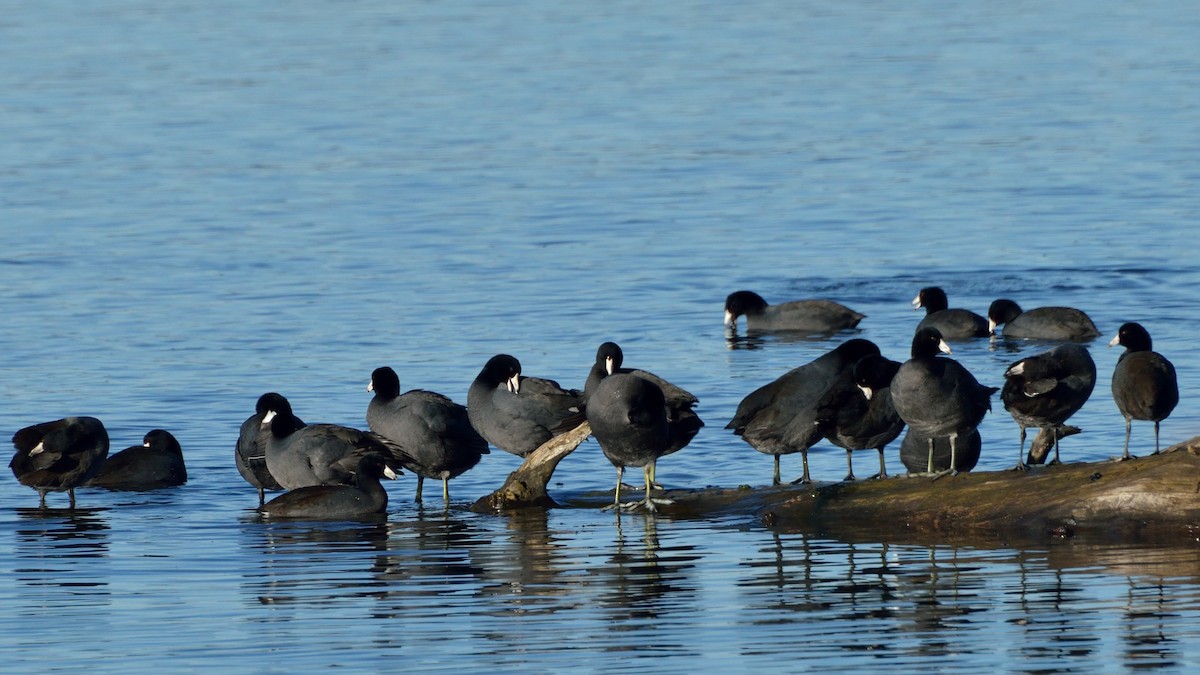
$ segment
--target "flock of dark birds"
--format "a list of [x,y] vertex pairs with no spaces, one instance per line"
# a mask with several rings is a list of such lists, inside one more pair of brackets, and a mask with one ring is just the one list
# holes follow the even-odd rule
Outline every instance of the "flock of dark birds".
[[[432,391],[401,392],[399,378],[392,368],[380,367],[371,374],[366,431],[334,424],[307,424],[294,414],[287,399],[275,392],[260,396],[254,413],[242,424],[234,456],[239,474],[259,492],[260,512],[269,517],[352,518],[386,511],[388,496],[380,481],[408,470],[417,475],[416,499],[420,501],[424,478],[441,479],[444,502],[449,503],[448,481],[475,466],[491,446],[524,457],[555,437],[586,421],[603,452],[618,471],[612,507],[654,509],[670,500],[654,497],[656,460],[686,446],[704,425],[695,411],[696,396],[646,371],[624,368],[621,347],[608,341],[600,346],[582,391],[562,388],[556,381],[522,375],[520,361],[507,354],[492,356],[469,387],[466,407]],[[884,449],[908,427],[899,455],[910,472],[939,476],[973,469],[982,445],[977,430],[998,389],[983,385],[956,360],[939,355],[952,353],[946,341],[993,336],[1002,325],[1004,337],[1062,343],[1048,350],[1016,361],[1006,369],[1000,399],[1021,430],[1017,470],[1045,460],[1051,447],[1058,462],[1058,440],[1079,430],[1064,423],[1091,397],[1097,368],[1084,344],[1100,334],[1086,313],[1062,306],[1024,310],[1008,299],[993,302],[986,318],[965,309],[951,308],[941,288],[923,288],[912,304],[927,311],[912,339],[911,358],[902,363],[886,359],[872,341],[854,337],[745,396],[727,427],[758,451],[775,456],[773,484],[780,484],[779,457],[802,452],[805,467],[799,482],[810,482],[806,451],[823,438],[847,451],[848,480],[854,480],[852,452],[874,448],[879,454],[879,478],[887,477]],[[96,486],[116,490],[147,490],[184,484],[188,480],[180,445],[168,431],[152,430],[139,445],[109,456],[109,437],[101,421],[91,417],[71,417],[23,428],[12,437],[16,452],[9,465],[19,482],[38,491],[42,508],[49,491],[67,491],[74,508],[76,486]],[[1179,403],[1175,367],[1153,349],[1149,333],[1138,323],[1125,323],[1109,345],[1126,347],[1112,374],[1112,395],[1126,423],[1124,459],[1129,459],[1131,420],[1153,421],[1157,453],[1159,425]],[[865,316],[831,300],[803,300],[771,305],[755,293],[739,290],[725,300],[725,326],[735,333],[742,318],[748,333],[785,332],[829,335],[856,327]],[[624,467],[642,467],[645,498],[628,504],[620,501]],[[1047,435],[1042,452],[1025,455],[1026,429],[1032,427]],[[268,502],[265,490],[287,490]]]

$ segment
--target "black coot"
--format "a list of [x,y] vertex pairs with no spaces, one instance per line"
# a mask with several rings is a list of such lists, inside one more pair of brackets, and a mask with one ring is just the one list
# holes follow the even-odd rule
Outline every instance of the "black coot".
[[[266,451],[267,437],[271,432],[269,422],[264,422],[271,407],[292,414],[290,404],[278,393],[270,392],[261,395],[256,403],[256,412],[242,423],[234,455],[235,465],[239,473],[247,482],[258,490],[260,506],[264,503],[264,490],[280,490],[284,488],[271,476],[266,463]],[[305,424],[298,418],[294,418],[301,425]]]
[[1011,364],[1004,373],[1005,381],[1001,391],[1001,400],[1020,428],[1020,440],[1017,470],[1025,470],[1025,453],[1026,427],[1049,429],[1054,441],[1054,463],[1058,463],[1058,428],[1085,404],[1094,389],[1097,371],[1094,361],[1085,347],[1074,343],[1066,343],[1051,350],[1022,359]]
[[449,504],[448,481],[474,467],[489,450],[487,442],[471,424],[465,407],[440,394],[423,390],[411,390],[401,395],[398,375],[388,366],[373,370],[367,390],[375,393],[368,405],[366,419],[371,431],[400,445],[411,458],[404,466],[417,475],[416,501],[421,501],[424,477],[443,481],[443,496],[445,503]]
[[726,298],[724,324],[736,331],[738,318],[744,316],[747,332],[762,332],[785,331],[812,334],[822,334],[855,328],[865,316],[835,301],[824,299],[797,300],[771,305],[756,293],[744,290],[732,293]]
[[926,308],[926,315],[917,326],[917,330],[928,327],[936,328],[945,340],[962,340],[977,337],[987,337],[989,333],[987,319],[969,310],[960,308],[949,308],[948,299],[943,289],[936,287],[927,287],[920,290],[912,302],[914,309]]
[[553,380],[522,376],[520,362],[512,355],[500,354],[490,358],[468,389],[467,407],[470,421],[481,436],[494,446],[519,456],[525,456],[558,434],[564,433],[583,421],[581,393],[575,390],[566,390]]
[[1024,311],[1014,301],[1006,299],[997,299],[990,306],[988,312],[989,333],[995,334],[997,327],[1003,325],[1003,334],[1005,338],[1065,341],[1085,341],[1098,337],[1100,333],[1088,315],[1080,310],[1068,307],[1042,307]]
[[107,457],[100,471],[86,485],[116,490],[143,491],[183,485],[187,482],[187,474],[181,447],[176,438],[166,430],[154,429],[144,436],[142,445],[132,446]]
[[835,445],[846,450],[848,472],[845,480],[855,480],[851,458],[854,450],[874,449],[878,452],[880,469],[877,477],[886,478],[885,446],[899,436],[904,427],[904,422],[896,412],[891,399],[890,383],[901,364],[879,355],[872,354],[862,358],[853,367],[849,377],[829,391],[818,406],[818,423],[825,438]]
[[46,493],[52,491],[68,491],[71,509],[75,507],[74,488],[84,484],[99,472],[109,452],[109,437],[101,421],[92,417],[69,417],[39,424],[21,429],[11,438],[16,450],[9,466],[20,483],[39,491],[39,506],[44,508]]
[[[657,506],[671,501],[652,498],[654,471],[657,460],[667,452],[668,448],[675,444],[666,411],[666,402],[662,390],[651,381],[633,374],[615,373],[602,379],[593,391],[586,408],[587,421],[606,458],[617,468],[617,481],[612,508],[629,508],[640,506],[652,512]],[[620,504],[620,488],[625,466],[643,467],[645,495],[643,502]]]
[[368,453],[359,458],[355,468],[355,480],[353,485],[317,485],[298,488],[282,494],[260,507],[259,511],[268,517],[285,518],[339,519],[354,519],[386,512],[388,496],[380,481],[381,477],[395,479],[396,473],[387,466],[388,461],[382,454]]
[[1127,349],[1120,357],[1114,370],[1111,383],[1113,396],[1118,408],[1126,420],[1125,446],[1122,459],[1130,459],[1129,444],[1132,419],[1154,421],[1155,439],[1155,454],[1159,451],[1159,423],[1169,416],[1178,403],[1179,395],[1176,371],[1172,363],[1157,352],[1152,351],[1152,340],[1146,329],[1138,323],[1124,323],[1108,346],[1122,345]]

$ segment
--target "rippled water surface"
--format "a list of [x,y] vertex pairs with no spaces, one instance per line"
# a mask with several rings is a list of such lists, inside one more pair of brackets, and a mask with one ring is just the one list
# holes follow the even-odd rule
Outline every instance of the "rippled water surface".
[[[80,489],[76,511],[57,493],[38,511],[36,494],[9,478],[0,493],[0,645],[13,671],[309,670],[334,665],[364,670],[803,670],[1112,671],[1154,667],[1181,672],[1200,665],[1200,557],[1195,546],[875,536],[774,532],[749,514],[685,520],[567,508],[499,518],[467,511],[520,463],[499,450],[451,485],[452,506],[413,504],[411,475],[391,485],[387,518],[365,523],[263,523],[231,459],[238,428],[264,390],[284,392],[303,419],[363,426],[370,370],[391,364],[405,387],[434,389],[461,401],[484,360],[501,351],[519,356],[527,373],[580,387],[600,341],[620,342],[628,365],[647,368],[697,393],[706,427],[687,449],[660,462],[658,479],[676,488],[770,484],[772,462],[722,429],[745,394],[844,339],[727,341],[720,319],[725,294],[749,287],[772,301],[831,296],[868,315],[858,333],[903,360],[917,319],[908,302],[926,284],[946,287],[952,304],[983,312],[993,298],[1085,308],[1106,336],[1089,345],[1101,374],[1092,400],[1071,420],[1085,432],[1062,443],[1065,461],[1102,460],[1120,453],[1124,427],[1107,387],[1119,351],[1103,346],[1123,321],[1141,321],[1179,372],[1182,403],[1163,424],[1164,445],[1200,435],[1197,293],[1200,282],[1200,16],[1188,2],[842,3],[411,3],[51,2],[15,5],[0,18],[0,283],[4,299],[1,433],[73,413],[101,417],[117,451],[162,426],[181,439],[191,479],[184,488],[139,494]],[[615,472],[590,441],[561,464],[550,487],[561,498],[611,489]],[[1006,365],[1042,344],[957,342],[954,355],[986,383],[998,385]],[[998,404],[982,425],[984,471],[1014,464],[1018,428]],[[835,481],[844,474],[844,453],[822,442],[810,455],[815,478]],[[1151,426],[1134,425],[1134,454],[1153,446]]]

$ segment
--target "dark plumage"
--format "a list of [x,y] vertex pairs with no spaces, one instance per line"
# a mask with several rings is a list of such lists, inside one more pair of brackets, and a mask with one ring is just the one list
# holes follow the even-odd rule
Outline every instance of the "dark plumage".
[[360,457],[356,465],[354,485],[317,485],[298,488],[281,495],[260,507],[259,511],[269,517],[328,519],[354,519],[385,512],[388,504],[388,496],[380,481],[380,477],[395,478],[396,474],[387,464],[385,457],[376,453],[368,453]]
[[845,480],[855,480],[852,464],[853,450],[876,449],[879,456],[879,478],[887,478],[884,448],[901,433],[905,424],[897,413],[891,400],[890,383],[901,364],[879,355],[872,354],[859,359],[847,377],[843,377],[823,398],[818,407],[817,419],[822,435],[832,443],[846,450],[848,472]]
[[466,408],[439,394],[423,390],[414,390],[401,394],[399,377],[391,367],[381,367],[373,370],[367,390],[375,394],[368,405],[366,419],[370,430],[404,447],[411,460],[403,465],[417,475],[416,501],[421,501],[423,481],[426,477],[442,480],[444,501],[449,504],[448,481],[474,467],[489,450],[487,442],[472,426]]
[[291,413],[285,399],[281,398],[268,406],[268,413],[264,421],[270,424],[271,433],[263,437],[266,441],[266,460],[268,471],[284,488],[290,490],[313,485],[354,485],[354,473],[359,461],[366,453],[377,453],[384,457],[393,471],[399,474],[399,467],[412,459],[403,448],[377,434],[334,424],[316,424],[306,425]]
[[802,482],[810,482],[806,450],[821,439],[822,435],[817,423],[819,405],[829,389],[864,356],[880,354],[878,347],[868,340],[852,339],[812,361],[796,368],[752,392],[741,401],[732,420],[726,426],[757,450],[774,456],[774,485],[780,482],[779,455],[802,452],[804,468]]
[[[670,501],[652,499],[654,470],[657,459],[665,454],[669,447],[679,442],[673,438],[666,412],[666,402],[662,390],[651,381],[633,374],[615,373],[602,379],[593,391],[586,409],[586,416],[592,431],[604,454],[617,469],[617,481],[613,507],[627,508],[639,505],[650,511],[656,510],[656,505]],[[620,500],[620,488],[625,466],[639,466],[643,468],[646,491],[644,501],[621,505]]]
[[142,445],[129,447],[107,458],[98,474],[88,481],[87,485],[116,490],[142,491],[182,485],[187,482],[187,474],[180,444],[172,434],[162,429],[156,429],[145,434]]
[[490,358],[468,389],[467,407],[470,421],[481,436],[494,446],[519,456],[525,456],[559,433],[563,433],[583,421],[581,392],[564,389],[555,381],[521,375],[521,365],[517,359],[507,354],[500,354]]
[[19,482],[38,491],[40,507],[44,508],[46,493],[50,491],[68,491],[71,509],[75,507],[74,488],[85,483],[100,471],[109,452],[109,437],[101,421],[92,417],[68,417],[20,429],[12,438],[16,451],[9,465]]
[[[952,459],[949,472],[957,474],[956,439],[973,431],[991,408],[990,397],[997,388],[983,386],[959,363],[951,359],[937,357],[938,351],[952,353],[937,329],[928,327],[917,330],[912,343],[912,357],[901,366],[892,381],[891,387],[892,399],[897,412],[915,433],[931,441],[938,438],[949,437]],[[933,443],[929,442],[929,467],[933,464]]]
[[1080,310],[1068,307],[1042,307],[1024,311],[1014,301],[1006,299],[998,299],[991,304],[988,311],[989,333],[994,334],[998,326],[1004,325],[1003,334],[1005,338],[1050,340],[1061,341],[1081,341],[1090,340],[1101,335],[1089,316]]
[[918,331],[926,327],[936,328],[945,340],[960,340],[978,337],[985,337],[989,335],[988,323],[985,318],[967,309],[949,308],[946,293],[940,287],[928,287],[920,290],[912,302],[913,309],[926,308],[926,315],[917,326]]
[[[905,434],[900,447],[900,458],[909,473],[917,474],[949,471],[951,456],[951,449],[948,437],[933,438],[933,459],[929,459],[929,447],[930,439],[909,428]],[[955,469],[959,472],[968,472],[974,469],[981,455],[981,437],[977,429],[973,429],[968,434],[959,436],[956,442]]]
[[[272,406],[291,415],[292,411],[289,403],[279,393],[272,392],[261,395],[256,404],[256,412],[243,422],[235,449],[235,465],[239,473],[247,482],[258,490],[260,505],[264,503],[264,490],[279,490],[284,488],[271,476],[266,464],[266,436],[271,433],[269,422],[264,422],[269,410]],[[300,425],[304,424],[299,418],[295,418]]]
[[1151,337],[1144,327],[1136,323],[1124,323],[1109,344],[1110,348],[1119,344],[1127,349],[1119,358],[1113,373],[1111,386],[1114,399],[1126,422],[1125,446],[1122,459],[1130,459],[1129,446],[1132,419],[1153,421],[1155,432],[1155,454],[1159,451],[1159,423],[1169,416],[1178,403],[1179,395],[1176,371],[1172,363],[1160,354],[1153,351]]
[[1058,462],[1058,428],[1085,404],[1094,389],[1097,371],[1094,361],[1085,347],[1072,343],[1066,343],[1051,350],[1016,361],[1007,368],[1004,374],[1005,382],[1001,391],[1001,400],[1020,428],[1020,443],[1017,470],[1024,470],[1026,427],[1048,429],[1053,436],[1055,457],[1054,462]]
[[598,347],[595,363],[590,370],[584,386],[583,399],[585,406],[602,380],[612,374],[632,374],[647,380],[656,385],[662,392],[665,400],[667,419],[671,428],[672,442],[663,454],[669,454],[678,450],[687,445],[705,425],[693,408],[699,401],[694,395],[654,374],[644,370],[622,368],[623,360],[623,352],[617,344],[612,342],[605,342]]
[[834,332],[855,327],[866,316],[834,301],[822,299],[799,300],[770,305],[756,293],[744,290],[731,293],[725,301],[725,326],[736,330],[738,317],[745,316],[747,332],[791,331],[813,334]]

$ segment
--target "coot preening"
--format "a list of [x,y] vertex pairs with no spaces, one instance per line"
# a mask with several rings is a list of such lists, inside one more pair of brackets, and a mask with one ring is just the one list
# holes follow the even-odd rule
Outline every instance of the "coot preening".
[[[277,410],[286,410],[288,414],[292,415],[290,404],[278,393],[270,392],[262,394],[256,403],[256,412],[242,423],[234,455],[235,465],[239,473],[247,482],[258,490],[260,507],[265,501],[264,490],[280,490],[284,488],[271,476],[266,463],[266,441],[271,432],[269,422],[264,422],[272,405]],[[301,425],[305,424],[298,418],[294,418]]]
[[1176,371],[1172,363],[1157,352],[1152,351],[1152,340],[1147,330],[1140,323],[1124,323],[1108,346],[1122,345],[1127,349],[1120,357],[1114,370],[1111,383],[1113,397],[1126,422],[1125,445],[1122,459],[1130,459],[1129,444],[1132,419],[1154,421],[1155,439],[1155,454],[1159,452],[1159,423],[1169,416],[1178,403],[1179,395]]
[[847,377],[830,389],[818,407],[818,423],[825,438],[835,445],[846,450],[848,472],[845,480],[855,480],[852,464],[853,450],[874,449],[878,452],[880,469],[877,477],[886,478],[885,446],[898,436],[904,427],[904,422],[896,412],[891,399],[890,387],[891,381],[901,364],[879,355],[871,354],[858,360]]
[[892,380],[891,389],[892,399],[897,412],[913,431],[929,441],[929,469],[932,473],[934,448],[933,439],[948,437],[951,445],[951,461],[947,473],[957,473],[957,439],[968,434],[977,427],[991,407],[990,396],[998,389],[981,385],[967,369],[952,359],[937,357],[938,352],[952,353],[936,328],[926,327],[918,330],[914,336],[912,346],[912,357],[901,366]]
[[467,408],[470,421],[481,436],[494,446],[522,457],[533,451],[556,435],[566,432],[583,421],[581,392],[563,389],[556,381],[521,375],[521,364],[514,356],[500,353],[490,358],[468,389]]
[[800,482],[810,482],[807,458],[807,450],[823,437],[817,422],[819,405],[829,389],[863,357],[879,353],[878,347],[870,341],[858,338],[849,340],[814,360],[796,368],[752,392],[741,401],[733,418],[726,426],[760,452],[774,456],[773,484],[780,484],[780,455],[802,452],[804,470]]
[[489,454],[487,441],[472,427],[466,408],[443,395],[423,390],[411,390],[401,395],[399,377],[393,369],[387,366],[373,370],[367,390],[375,393],[367,408],[366,419],[371,431],[393,441],[403,447],[411,459],[403,465],[417,475],[416,501],[421,501],[424,478],[440,479],[443,483],[443,499],[449,505],[448,482],[478,464],[483,454]]
[[[586,417],[591,429],[605,456],[617,469],[617,481],[612,508],[631,508],[639,505],[649,511],[655,511],[658,504],[671,503],[667,500],[652,498],[654,468],[657,461],[677,440],[673,438],[666,411],[666,402],[662,390],[653,382],[633,374],[615,373],[604,378],[597,384],[586,405]],[[644,501],[620,504],[620,488],[625,466],[643,467],[645,495]]]
[[1075,308],[1054,306],[1037,308],[1025,311],[1014,301],[1007,299],[997,299],[988,308],[988,319],[989,333],[994,335],[997,327],[1003,325],[1003,337],[1007,338],[1067,341],[1081,341],[1090,340],[1101,335],[1094,323],[1087,314]]
[[74,488],[84,484],[100,471],[109,451],[109,437],[101,421],[93,417],[69,417],[20,429],[12,438],[16,451],[9,465],[19,482],[38,491],[40,508],[45,508],[46,493],[50,491],[68,491],[71,509],[76,506]]
[[914,309],[926,308],[926,315],[917,326],[917,330],[928,327],[936,328],[945,340],[961,340],[989,336],[988,323],[985,318],[969,310],[960,308],[949,308],[947,296],[941,287],[927,287],[920,290],[912,302]]
[[822,333],[831,333],[841,330],[854,328],[866,316],[834,301],[825,299],[811,299],[791,301],[773,305],[768,304],[761,296],[753,292],[743,290],[728,294],[725,304],[725,325],[736,331],[738,318],[745,315],[747,332],[789,331],[813,334]]
[[259,512],[269,517],[329,519],[354,519],[387,511],[388,496],[380,481],[382,476],[393,480],[397,475],[387,464],[385,457],[376,453],[366,453],[359,458],[355,468],[354,485],[316,485],[298,488],[282,494],[260,507]]
[[181,447],[176,438],[167,430],[153,429],[144,436],[142,445],[132,446],[107,457],[99,473],[88,481],[87,485],[116,490],[143,491],[183,485],[188,479]]
[[354,485],[354,471],[363,455],[374,452],[383,456],[391,469],[399,475],[401,466],[411,459],[403,447],[377,434],[335,424],[314,424],[306,425],[290,412],[292,406],[281,396],[269,405],[265,422],[270,425],[271,433],[265,436],[267,469],[280,485],[289,490],[315,485]]
[[1097,371],[1094,361],[1085,347],[1068,342],[1053,349],[1016,361],[1007,368],[1004,374],[1005,381],[1001,391],[1001,401],[1021,429],[1017,470],[1025,470],[1025,453],[1026,427],[1032,427],[1049,430],[1053,437],[1054,455],[1053,463],[1059,463],[1058,443],[1059,427],[1085,404],[1094,389]]

